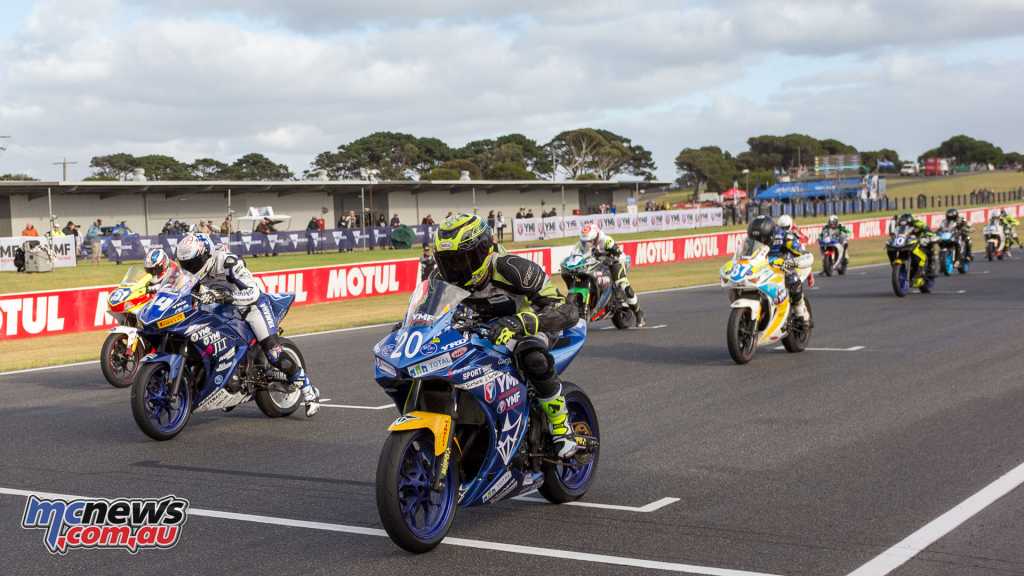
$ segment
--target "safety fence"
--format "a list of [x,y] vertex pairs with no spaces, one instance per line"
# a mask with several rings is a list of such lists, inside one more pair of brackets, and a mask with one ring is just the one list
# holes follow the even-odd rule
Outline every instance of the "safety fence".
[[526,241],[575,237],[586,224],[593,224],[610,234],[679,230],[718,226],[722,225],[723,211],[721,207],[703,207],[688,209],[642,212],[634,214],[626,213],[538,218],[518,218],[513,220],[513,235],[515,241]]
[[[763,202],[747,204],[746,215],[747,220],[757,215],[766,214],[775,217],[784,214],[789,214],[795,217],[813,217],[826,216],[831,214],[848,215],[878,212],[915,212],[925,210],[968,207],[969,208],[981,207],[986,205],[1024,201],[1024,188],[1003,191],[979,190],[968,193],[943,195],[922,195],[894,198],[861,199],[859,198],[806,200],[794,199],[783,202]],[[725,216],[727,221],[735,218],[727,207]]]
[[[380,295],[406,293],[414,289],[420,277],[418,259],[397,259],[363,263],[304,268],[254,274],[267,293],[291,292],[296,295],[296,305],[336,302]],[[115,286],[98,286],[85,288],[0,295],[0,341],[58,334],[71,334],[105,329],[115,324],[107,312],[107,299]],[[745,231],[724,232],[621,242],[624,253],[631,257],[633,266],[642,267],[652,265],[683,262],[732,255],[746,237]],[[549,273],[554,273],[573,246],[558,246],[514,251],[540,265]],[[844,222],[852,231],[852,240],[886,236],[891,217],[878,217]],[[1024,215],[1024,203],[963,210],[971,223],[983,223],[1001,208],[1016,216]],[[815,243],[822,225],[800,227],[811,243]],[[940,212],[922,215],[930,226],[936,227],[945,215]]]

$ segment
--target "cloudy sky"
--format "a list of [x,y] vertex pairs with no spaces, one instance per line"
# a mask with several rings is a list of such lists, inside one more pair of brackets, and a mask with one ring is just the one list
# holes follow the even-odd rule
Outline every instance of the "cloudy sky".
[[64,157],[79,161],[69,177],[84,178],[90,157],[110,152],[167,153],[185,161],[210,156],[227,161],[257,150],[302,172],[316,153],[379,129],[440,137],[451,144],[518,131],[543,142],[561,130],[583,126],[603,127],[633,138],[654,152],[660,178],[675,178],[673,159],[682,147],[715,144],[738,153],[749,135],[796,132],[841,139],[865,150],[888,146],[913,157],[957,132],[988,139],[1008,150],[1024,151],[1024,0],[808,1],[717,0],[708,2],[571,0],[556,1],[412,0],[3,0],[0,4],[0,135],[13,135],[0,159],[0,172],[25,172],[48,180],[59,173],[51,163]]

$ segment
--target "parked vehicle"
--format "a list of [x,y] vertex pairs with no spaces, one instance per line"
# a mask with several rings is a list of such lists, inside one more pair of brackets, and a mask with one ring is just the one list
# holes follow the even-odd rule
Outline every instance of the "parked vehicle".
[[918,164],[912,161],[903,162],[900,170],[900,174],[906,176],[914,176],[918,175],[920,170]]

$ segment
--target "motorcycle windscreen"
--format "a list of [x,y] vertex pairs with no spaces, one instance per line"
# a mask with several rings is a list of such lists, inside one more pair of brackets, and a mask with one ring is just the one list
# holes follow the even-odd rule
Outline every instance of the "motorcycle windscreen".
[[149,279],[149,273],[145,271],[144,267],[137,265],[132,265],[127,271],[121,280],[120,284],[130,286]]

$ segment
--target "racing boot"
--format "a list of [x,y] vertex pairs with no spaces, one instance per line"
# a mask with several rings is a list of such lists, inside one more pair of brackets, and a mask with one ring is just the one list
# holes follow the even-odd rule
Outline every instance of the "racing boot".
[[564,459],[572,457],[578,449],[574,433],[569,422],[565,399],[559,384],[559,391],[555,396],[545,399],[537,399],[548,420],[548,430],[551,435],[552,442],[559,458]]
[[638,298],[632,286],[628,283],[628,279],[624,279],[619,282],[623,282],[623,290],[626,297],[626,302],[634,314],[635,323],[635,327],[639,328],[646,325],[645,317],[643,312],[640,308],[638,302]]
[[320,403],[319,405],[320,395],[318,389],[312,385],[309,379],[305,374],[304,370],[300,369],[295,377],[294,382],[300,385],[305,405],[305,413],[307,417],[312,417],[319,411]]

